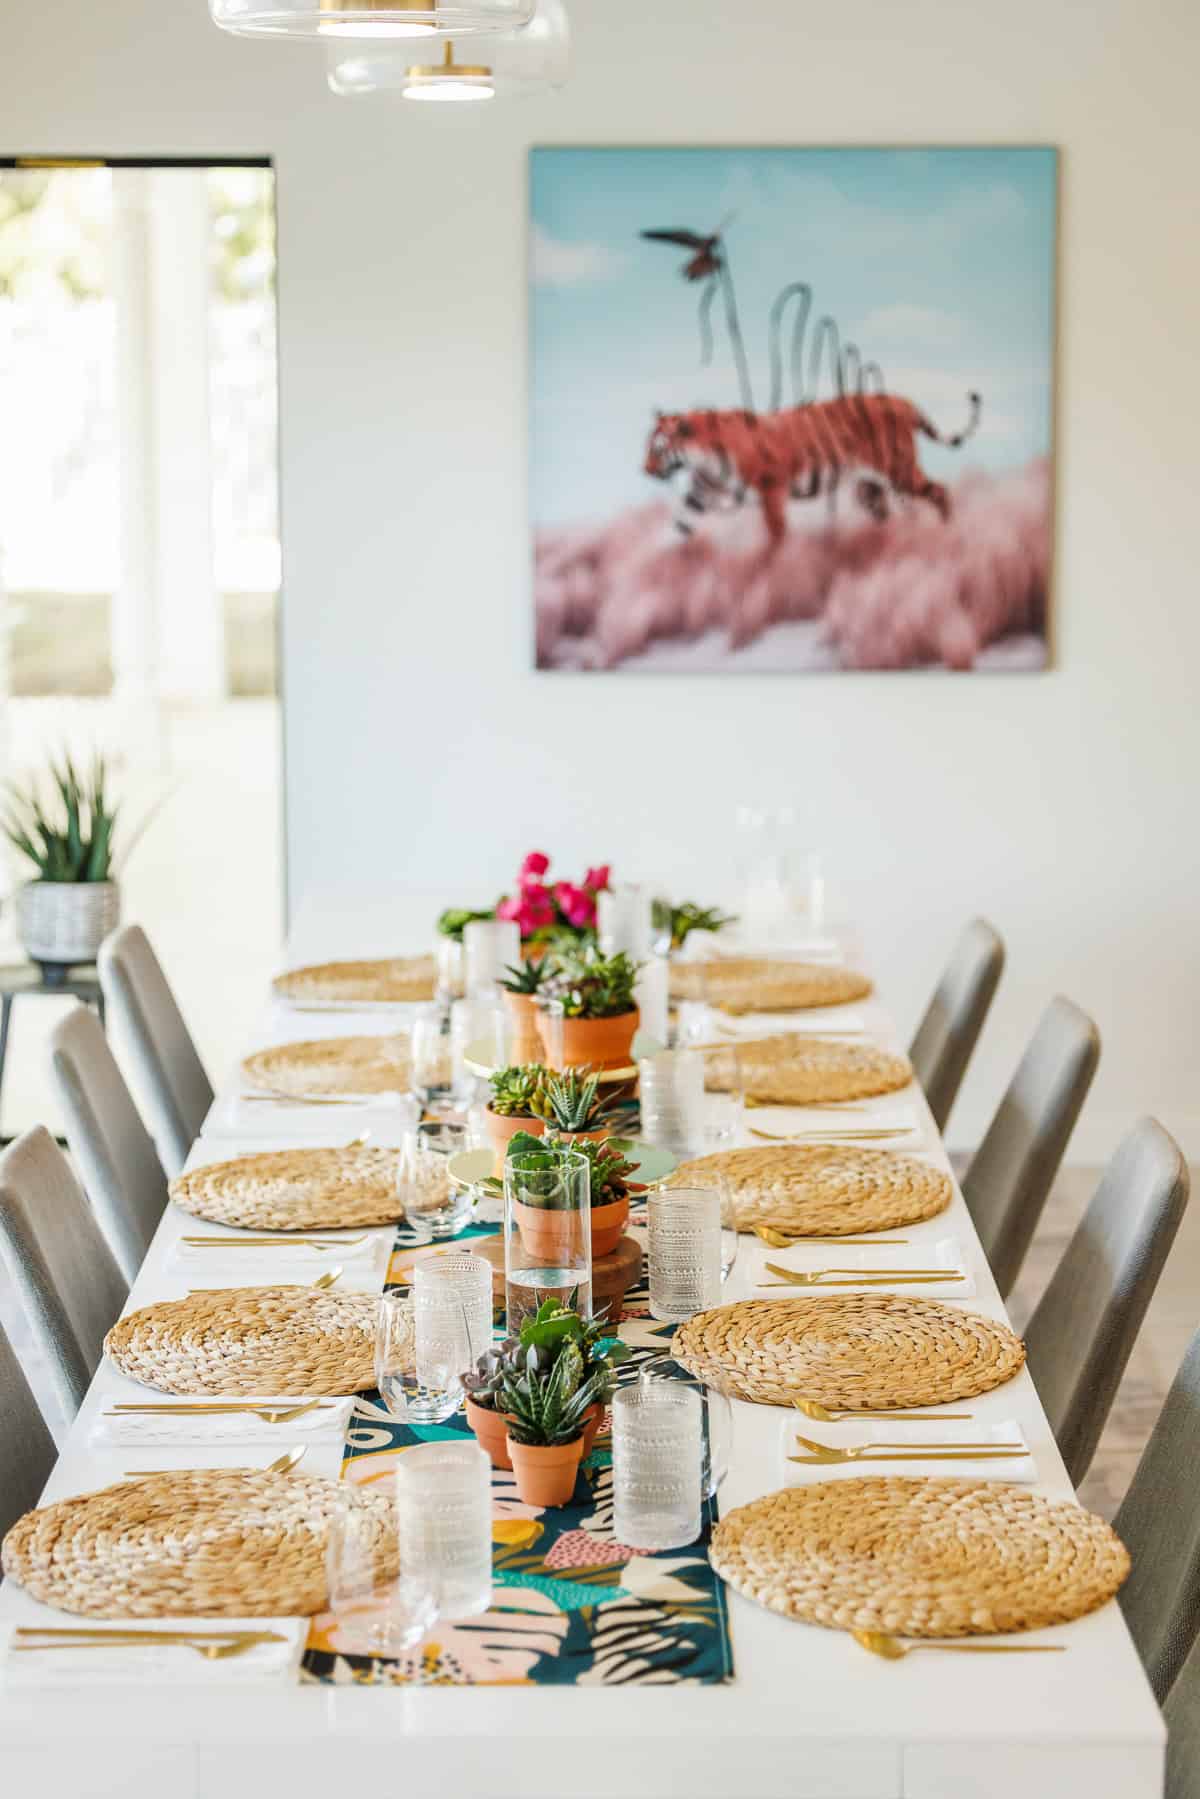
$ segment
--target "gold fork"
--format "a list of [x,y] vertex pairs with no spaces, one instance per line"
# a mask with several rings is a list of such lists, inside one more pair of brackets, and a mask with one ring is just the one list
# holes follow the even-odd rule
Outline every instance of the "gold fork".
[[889,1127],[831,1128],[827,1129],[803,1128],[787,1133],[775,1133],[748,1126],[751,1135],[766,1141],[787,1144],[891,1141],[900,1138],[909,1138],[913,1134],[910,1126]]
[[904,1268],[893,1270],[880,1269],[860,1270],[845,1268],[830,1268],[808,1272],[793,1271],[772,1263],[766,1263],[767,1270],[781,1278],[774,1282],[759,1282],[759,1286],[834,1287],[889,1284],[894,1285],[963,1281],[962,1272],[942,1268],[926,1270]]
[[1029,1451],[1023,1448],[963,1448],[927,1450],[917,1445],[898,1453],[888,1450],[878,1450],[871,1445],[840,1449],[818,1445],[819,1453],[808,1453],[802,1456],[788,1456],[788,1462],[804,1465],[830,1465],[864,1461],[883,1462],[975,1461],[998,1459],[1025,1459]]
[[840,1461],[851,1461],[874,1458],[876,1451],[884,1451],[955,1452],[973,1457],[991,1454],[1025,1456],[1029,1451],[1021,1445],[988,1442],[975,1445],[961,1441],[914,1443],[881,1440],[862,1445],[838,1447],[807,1438],[797,1433],[794,1440],[803,1448],[822,1459],[834,1459]]
[[832,1410],[826,1408],[818,1402],[805,1399],[793,1399],[793,1406],[815,1421],[826,1423],[841,1422],[851,1422],[861,1419],[881,1418],[902,1421],[940,1422],[945,1421],[970,1421],[973,1415],[948,1412],[900,1411],[882,1409],[854,1410],[850,1409]]
[[263,1236],[258,1237],[210,1236],[185,1236],[180,1240],[188,1246],[203,1248],[221,1247],[246,1248],[302,1247],[326,1251],[355,1247],[366,1241],[366,1232],[353,1237],[333,1240],[308,1237]]
[[334,1400],[314,1399],[286,1408],[260,1406],[230,1402],[186,1404],[138,1402],[118,1402],[107,1412],[106,1416],[139,1414],[181,1416],[197,1416],[249,1414],[271,1424],[286,1423],[318,1409],[331,1409],[341,1402]]
[[[310,1284],[310,1290],[326,1290],[334,1286],[344,1271],[340,1264],[333,1269],[327,1270]],[[231,1290],[226,1288],[216,1287],[188,1288],[189,1296],[201,1293],[217,1293]]]
[[987,1653],[996,1654],[1019,1653],[1062,1652],[1068,1645],[1047,1643],[1031,1644],[987,1643],[972,1641],[930,1642],[923,1641],[905,1642],[888,1633],[864,1629],[851,1631],[852,1637],[862,1648],[879,1657],[894,1661],[918,1651],[933,1651],[963,1653]]
[[771,1248],[785,1249],[810,1243],[828,1243],[849,1246],[906,1246],[909,1240],[898,1237],[869,1237],[806,1235],[793,1235],[762,1224],[753,1226],[754,1234]]
[[[270,1474],[279,1474],[288,1473],[297,1466],[306,1453],[306,1446],[296,1446],[264,1467],[261,1471]],[[123,1478],[141,1478],[155,1475],[172,1474],[185,1471],[176,1469],[139,1469],[123,1471]],[[188,1470],[185,1472],[200,1472],[200,1470]]]
[[[20,1653],[53,1650],[144,1647],[156,1645],[190,1648],[207,1660],[214,1661],[240,1656],[266,1643],[286,1642],[286,1637],[276,1632],[243,1632],[233,1633],[100,1630],[93,1632],[69,1632],[47,1629],[43,1631],[18,1631],[12,1648]],[[47,1639],[38,1641],[28,1640],[33,1636]]]

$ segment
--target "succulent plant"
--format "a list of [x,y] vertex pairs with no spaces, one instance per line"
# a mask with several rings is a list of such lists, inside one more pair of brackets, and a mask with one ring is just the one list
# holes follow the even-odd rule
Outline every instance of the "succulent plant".
[[464,928],[470,922],[491,920],[495,915],[495,907],[484,911],[465,908],[447,908],[442,911],[437,920],[436,929],[439,934],[461,942]]
[[540,1114],[559,1131],[574,1133],[595,1130],[610,1116],[620,1101],[601,1096],[599,1076],[585,1066],[547,1073],[544,1085],[545,1111]]
[[563,1002],[564,1017],[588,1019],[608,1018],[629,1013],[635,1009],[634,987],[640,966],[622,951],[606,958],[590,948],[572,953],[565,953],[559,958],[547,984],[547,990]]
[[56,796],[54,804],[48,808],[36,792],[9,785],[9,810],[2,824],[3,834],[36,867],[38,880],[56,883],[99,883],[111,879],[113,871],[113,838],[117,812],[108,795],[108,769],[102,757],[96,755],[87,774],[81,772],[69,754],[64,754],[60,764],[50,763],[49,772]]
[[[606,1337],[604,1315],[585,1319],[571,1307],[550,1298],[524,1320],[518,1337],[508,1337],[485,1353],[462,1378],[463,1387],[475,1403],[489,1410],[511,1411],[509,1388],[544,1388],[560,1363],[566,1364],[558,1377],[561,1397],[565,1400],[582,1391],[587,1393],[579,1409],[582,1416],[592,1404],[606,1402],[616,1384],[615,1368],[632,1354],[629,1347],[615,1338]],[[582,1429],[581,1423],[572,1433],[553,1441],[568,1441]]]
[[558,1356],[544,1375],[537,1365],[504,1381],[501,1392],[501,1406],[506,1415],[508,1436],[518,1443],[533,1446],[550,1446],[574,1442],[582,1435],[587,1414],[596,1399],[592,1380],[583,1378],[582,1357],[576,1344]]
[[676,950],[683,945],[691,931],[698,929],[715,933],[736,921],[736,916],[723,913],[716,907],[702,907],[693,902],[686,901],[675,904],[664,898],[653,901],[652,922],[656,930],[669,938],[669,947]]
[[505,977],[498,983],[507,991],[518,995],[532,996],[537,994],[550,975],[553,965],[550,957],[544,957],[540,960],[523,962],[517,966],[510,966],[505,969]]
[[569,1146],[582,1154],[589,1163],[590,1203],[593,1207],[611,1204],[629,1196],[628,1176],[636,1171],[636,1164],[627,1160],[611,1139],[580,1139]]
[[499,1116],[514,1117],[537,1117],[545,1115],[545,1091],[547,1072],[541,1064],[531,1063],[510,1066],[496,1071],[489,1077],[492,1090],[490,1103],[492,1111]]

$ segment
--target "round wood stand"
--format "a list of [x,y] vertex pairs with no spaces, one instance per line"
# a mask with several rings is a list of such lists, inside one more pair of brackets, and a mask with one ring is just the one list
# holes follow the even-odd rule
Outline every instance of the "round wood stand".
[[[626,1234],[610,1254],[594,1261],[592,1284],[593,1307],[598,1311],[608,1305],[608,1321],[615,1324],[621,1320],[625,1293],[642,1279],[643,1253],[638,1240]],[[494,1294],[504,1297],[504,1237],[500,1235],[474,1240],[469,1246],[472,1252],[481,1256],[492,1265]]]

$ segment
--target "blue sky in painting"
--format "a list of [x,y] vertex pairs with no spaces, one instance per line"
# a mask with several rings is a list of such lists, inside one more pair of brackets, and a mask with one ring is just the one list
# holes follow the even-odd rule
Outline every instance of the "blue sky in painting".
[[777,292],[788,281],[805,280],[814,290],[814,317],[826,312],[885,372],[888,389],[914,399],[945,432],[961,427],[971,387],[984,397],[981,428],[967,450],[955,454],[922,442],[921,458],[930,475],[946,479],[970,464],[998,470],[1021,464],[1051,448],[1056,157],[1049,149],[548,149],[534,149],[531,164],[532,358],[532,507],[535,524],[599,521],[660,491],[640,470],[653,411],[739,405],[735,373],[717,306],[714,363],[702,369],[696,315],[697,290],[679,276],[686,252],[638,238],[645,226],[713,230],[728,216],[726,243],[759,406],[767,399],[767,314]]

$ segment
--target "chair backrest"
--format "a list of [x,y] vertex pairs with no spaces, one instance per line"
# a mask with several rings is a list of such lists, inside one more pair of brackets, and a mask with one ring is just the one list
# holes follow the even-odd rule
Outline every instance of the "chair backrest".
[[1200,1330],[1191,1341],[1113,1525],[1132,1556],[1132,1570],[1119,1596],[1122,1609],[1159,1703],[1163,1702],[1200,1632],[1200,1507],[1196,1502],[1196,1471],[1200,1463]]
[[92,1211],[63,1153],[43,1126],[28,1131],[0,1155],[0,1251],[29,1321],[34,1340],[46,1359],[66,1417],[72,1419],[102,1356],[103,1337],[118,1315],[129,1292]]
[[1179,1147],[1157,1121],[1145,1117],[1122,1140],[1030,1320],[1025,1333],[1028,1364],[1072,1480],[1077,1485],[1086,1474],[1141,1323],[1185,1209],[1189,1190],[1188,1171]]
[[55,1444],[6,1335],[0,1327],[0,1539],[19,1516],[36,1505],[55,1460]]
[[161,966],[144,932],[134,924],[112,933],[101,946],[98,963],[106,1004],[119,1025],[136,1066],[138,1089],[163,1166],[170,1177],[179,1174],[213,1099],[213,1090]]
[[966,926],[938,983],[910,1046],[909,1057],[940,1131],[945,1126],[996,991],[1006,956],[1002,939],[986,920],[974,919]]
[[1093,1020],[1068,1000],[1058,996],[1047,1007],[962,1181],[962,1191],[1001,1294],[1007,1295],[1016,1280],[1099,1061],[1100,1037]]
[[152,1141],[136,1109],[95,1012],[79,1004],[56,1026],[51,1036],[51,1071],[65,1121],[69,1147],[82,1173],[84,1187],[123,1276],[132,1284],[167,1203],[167,1180]]
[[1200,1799],[1200,1641],[1188,1656],[1166,1699],[1163,1709],[1168,1732],[1166,1767],[1165,1799]]

